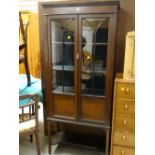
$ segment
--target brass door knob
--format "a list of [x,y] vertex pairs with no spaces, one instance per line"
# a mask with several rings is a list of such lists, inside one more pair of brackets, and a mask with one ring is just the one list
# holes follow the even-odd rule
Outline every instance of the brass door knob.
[[125,89],[123,86],[121,89],[122,92],[126,90]]
[[128,89],[127,87],[125,91],[126,93],[127,95],[130,91],[129,87]]

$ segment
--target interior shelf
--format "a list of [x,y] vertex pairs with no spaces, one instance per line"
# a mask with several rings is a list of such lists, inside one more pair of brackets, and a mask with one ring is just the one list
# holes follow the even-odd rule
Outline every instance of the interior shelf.
[[93,73],[100,74],[104,74],[105,76],[106,72],[106,69],[104,68],[96,67],[95,66],[93,70],[93,67],[87,69],[83,67],[82,68],[82,73],[91,74],[95,74]]
[[59,94],[66,93],[73,93],[74,91],[74,87],[68,86],[63,86],[65,87],[61,86],[57,86],[53,89],[53,93],[61,93]]
[[52,44],[62,44],[69,45],[73,45],[75,43],[73,42],[52,42]]
[[62,70],[67,71],[74,71],[74,66],[70,65],[53,65],[52,69],[55,70],[57,70],[64,71]]
[[89,42],[85,43],[81,43],[84,45],[108,45],[108,43],[107,42],[103,43],[92,42]]
[[99,95],[103,96],[105,94],[105,90],[103,89],[93,89],[85,88],[87,89],[82,89],[82,94],[89,95]]

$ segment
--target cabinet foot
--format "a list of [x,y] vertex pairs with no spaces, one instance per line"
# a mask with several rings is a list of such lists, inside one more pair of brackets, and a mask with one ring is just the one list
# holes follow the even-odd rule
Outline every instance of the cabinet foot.
[[110,129],[106,129],[106,141],[105,145],[106,143],[105,148],[105,155],[109,155],[109,139],[110,133]]
[[48,122],[48,153],[51,154],[51,139],[52,141],[51,136],[51,124],[49,120]]

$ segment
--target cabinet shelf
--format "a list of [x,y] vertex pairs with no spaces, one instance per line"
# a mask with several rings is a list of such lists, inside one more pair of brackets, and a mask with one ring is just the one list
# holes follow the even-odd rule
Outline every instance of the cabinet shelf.
[[[104,42],[100,43],[95,42],[97,43],[93,42],[88,42],[86,43],[81,43],[84,45],[108,45],[108,43],[107,42],[103,43]],[[64,45],[62,44],[69,45],[74,45],[74,42],[52,42],[52,44],[59,44]]]
[[93,70],[93,68],[89,69],[83,69],[82,67],[82,73],[91,74],[104,74],[105,76],[106,72],[106,69],[104,68],[99,68],[95,67]]
[[74,87],[68,86],[63,86],[65,87],[61,86],[57,86],[53,89],[53,93],[60,94],[64,94],[62,93],[69,94],[73,94],[74,90]]
[[62,44],[69,45],[74,45],[74,42],[52,42],[52,44],[57,44],[64,45]]
[[103,43],[104,42],[100,43],[96,42],[97,43],[93,42],[89,42],[85,43],[81,43],[84,45],[105,45],[105,46],[109,44],[107,42]]
[[94,95],[99,96],[97,95],[101,96],[104,96],[105,92],[105,90],[103,89],[97,89],[85,88],[87,89],[82,89],[82,94],[85,95],[90,95],[88,96]]
[[53,65],[52,69],[54,70],[65,71],[74,71],[74,66],[70,65]]

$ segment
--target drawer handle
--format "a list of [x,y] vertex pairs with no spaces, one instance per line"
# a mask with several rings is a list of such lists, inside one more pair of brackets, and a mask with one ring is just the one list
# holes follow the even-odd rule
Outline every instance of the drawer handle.
[[123,123],[124,126],[128,125],[127,124],[127,120],[124,120]]
[[125,141],[126,139],[126,137],[124,136],[122,136],[122,140]]
[[123,155],[125,154],[125,152],[122,148],[121,153]]
[[126,93],[127,95],[130,91],[130,89],[128,88],[126,88]]
[[128,88],[125,89],[123,86],[121,89],[121,91],[126,93],[127,95],[130,91],[130,89]]
[[124,90],[125,92],[125,88],[121,88],[122,93]]
[[128,109],[128,104],[125,104],[124,107],[126,109]]

